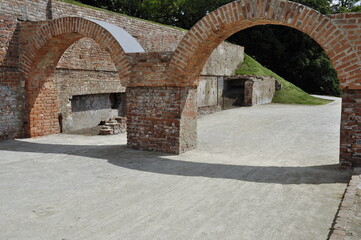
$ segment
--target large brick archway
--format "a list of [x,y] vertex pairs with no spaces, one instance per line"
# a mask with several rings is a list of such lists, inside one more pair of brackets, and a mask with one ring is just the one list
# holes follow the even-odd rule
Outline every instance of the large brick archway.
[[234,33],[256,25],[273,24],[288,26],[296,29],[308,35],[316,41],[327,53],[337,71],[340,82],[342,88],[361,84],[358,74],[361,66],[359,57],[347,37],[329,17],[325,16],[314,10],[303,5],[293,2],[281,0],[269,0],[263,1],[255,0],[243,0],[230,3],[221,7],[208,15],[198,22],[188,33],[180,43],[176,51],[170,64],[170,70],[174,78],[170,80],[175,84],[193,86],[197,86],[197,80],[203,66],[215,47]]
[[120,84],[126,86],[129,79],[130,65],[126,57],[126,53],[112,34],[103,27],[93,21],[87,19],[74,17],[66,17],[50,21],[26,23],[23,33],[25,40],[27,35],[31,36],[23,43],[25,50],[21,55],[20,64],[21,72],[25,82],[26,113],[25,130],[27,136],[32,137],[58,133],[60,132],[60,128],[58,120],[58,113],[57,92],[54,78],[55,68],[59,60],[65,51],[75,42],[84,37],[91,38],[110,54],[112,60],[120,76]]
[[361,34],[361,14],[349,14],[325,16],[314,10],[298,3],[282,0],[241,0],[230,3],[219,8],[202,19],[187,33],[178,46],[171,60],[168,71],[169,78],[167,85],[187,89],[179,110],[181,118],[179,141],[180,148],[190,149],[195,147],[197,142],[196,123],[196,101],[194,96],[201,70],[212,52],[219,44],[233,34],[244,29],[257,25],[272,24],[288,26],[296,29],[310,36],[326,51],[337,72],[341,87],[344,91],[344,98],[341,129],[340,163],[347,166],[361,164],[361,145],[357,145],[361,140],[359,134],[361,130],[359,122],[361,118],[358,108],[361,99],[360,94],[361,84],[361,58],[360,53],[361,45],[360,40]]

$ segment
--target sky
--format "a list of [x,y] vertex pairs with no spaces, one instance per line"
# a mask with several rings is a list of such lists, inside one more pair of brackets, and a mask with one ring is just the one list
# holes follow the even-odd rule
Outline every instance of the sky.
[[[338,2],[338,0],[332,0],[333,4],[339,3]],[[361,4],[360,1],[355,5],[360,5]]]

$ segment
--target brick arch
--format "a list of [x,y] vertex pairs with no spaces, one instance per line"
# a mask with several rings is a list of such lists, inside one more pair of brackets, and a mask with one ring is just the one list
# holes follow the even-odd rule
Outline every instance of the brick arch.
[[45,22],[38,22],[34,24],[35,31],[29,42],[26,46],[26,50],[22,55],[20,60],[21,64],[20,69],[22,75],[25,81],[25,96],[26,100],[25,125],[25,132],[28,137],[33,137],[59,133],[60,129],[58,118],[58,112],[57,93],[54,76],[56,65],[65,51],[75,42],[84,37],[92,38],[98,44],[109,53],[114,64],[120,76],[121,84],[127,85],[130,73],[130,66],[125,52],[116,39],[110,32],[100,25],[87,19],[75,17],[67,17]]
[[341,30],[326,16],[306,6],[293,2],[285,0],[240,0],[223,6],[212,12],[199,21],[185,36],[179,44],[171,61],[169,68],[170,74],[174,78],[169,80],[169,85],[182,86],[197,86],[200,73],[208,58],[216,46],[233,34],[250,27],[258,25],[271,24],[288,26],[296,29],[308,35],[312,38],[326,51],[338,74],[341,88],[353,87],[358,84],[356,80],[360,81],[357,76],[360,71],[360,58],[350,44],[347,38]]

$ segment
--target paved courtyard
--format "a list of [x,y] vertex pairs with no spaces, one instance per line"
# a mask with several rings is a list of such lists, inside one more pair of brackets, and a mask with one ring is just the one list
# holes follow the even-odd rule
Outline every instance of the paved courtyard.
[[304,106],[272,104],[254,107],[229,110],[202,117],[198,122],[199,145],[197,149],[178,156],[126,149],[126,135],[106,136],[55,135],[33,139],[25,139],[0,142],[0,239],[57,239],[62,240],[103,239],[140,240],[161,239],[168,240],[203,239],[298,240],[326,240],[349,177],[349,172],[337,170],[338,157],[340,110],[340,100],[324,106]]

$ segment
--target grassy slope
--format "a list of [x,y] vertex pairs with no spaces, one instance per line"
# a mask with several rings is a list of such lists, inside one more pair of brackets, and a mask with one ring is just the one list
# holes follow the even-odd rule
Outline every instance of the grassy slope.
[[276,91],[274,96],[272,102],[276,103],[299,104],[320,105],[329,103],[331,101],[318,98],[311,96],[302,90],[291,83],[287,81],[270,70],[264,67],[259,63],[255,60],[249,56],[245,54],[245,59],[243,63],[239,67],[236,71],[236,74],[245,75],[268,76],[274,77],[276,79],[281,83],[283,87],[282,90]]

